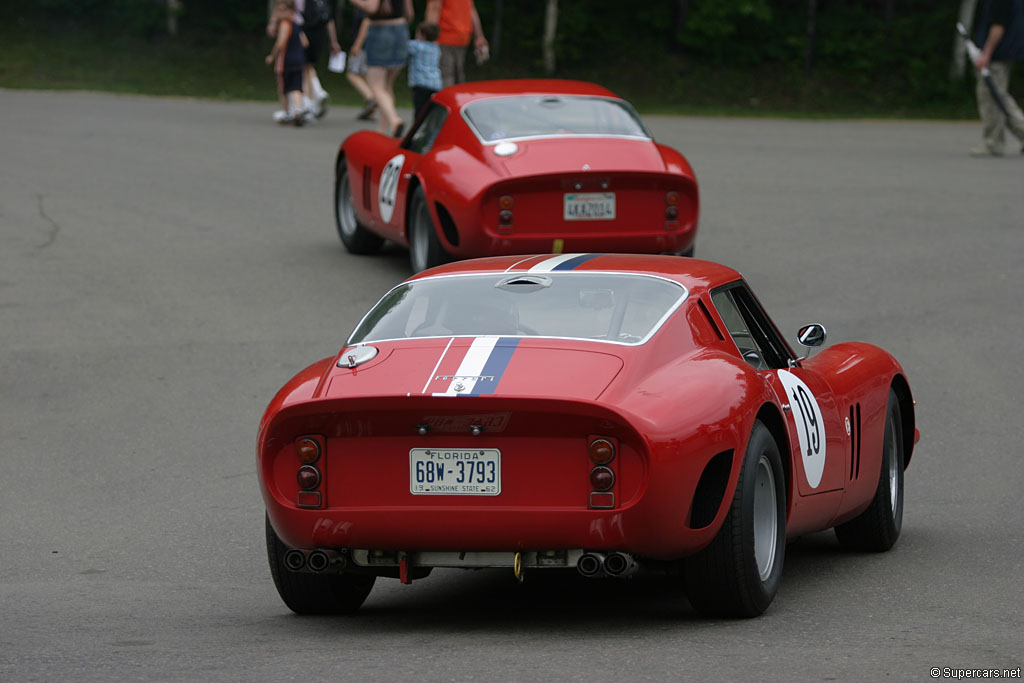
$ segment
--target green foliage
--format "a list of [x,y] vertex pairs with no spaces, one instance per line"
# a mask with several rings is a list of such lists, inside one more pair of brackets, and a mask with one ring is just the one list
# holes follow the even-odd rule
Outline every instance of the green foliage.
[[[631,4],[606,0],[559,0],[555,76],[597,81],[646,107],[716,108],[745,113],[764,111],[811,112],[816,110],[902,114],[909,111],[955,112],[971,116],[972,87],[969,82],[950,82],[947,74],[958,2],[926,0],[817,0],[813,69],[805,71],[809,0],[661,0]],[[166,37],[167,0],[37,0],[24,4],[0,3],[0,26],[18,27],[11,36],[39,36],[46,32],[62,35],[60,46],[85,45],[93,35],[113,51],[122,48],[129,62],[98,61],[94,70],[78,70],[91,87],[102,87],[104,74],[128,88],[172,92],[177,78],[188,78],[177,86],[182,94],[224,92],[239,98],[251,92],[272,97],[272,82],[263,63],[267,0],[183,0],[179,37]],[[542,43],[546,0],[475,0],[486,33],[494,46],[496,26],[501,26],[500,48],[483,67],[468,63],[471,78],[543,76]],[[30,76],[58,47],[46,42],[47,52],[30,46],[33,58],[13,54],[5,41],[6,57],[0,61],[0,86],[44,81],[74,88],[67,65],[42,78]],[[149,78],[127,75],[132,64],[148,63]],[[201,64],[179,69],[190,57],[204,55]],[[427,0],[413,0],[420,18]],[[80,63],[72,54],[64,54],[62,64]],[[335,90],[349,92],[341,83]]]

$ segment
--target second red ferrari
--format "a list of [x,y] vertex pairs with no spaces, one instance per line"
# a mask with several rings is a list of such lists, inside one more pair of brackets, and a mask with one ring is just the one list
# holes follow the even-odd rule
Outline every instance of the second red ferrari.
[[456,258],[543,252],[604,252],[693,254],[699,210],[697,182],[692,168],[681,153],[654,140],[632,106],[603,87],[581,82],[554,80],[511,80],[462,84],[438,92],[403,140],[370,131],[355,132],[342,143],[335,164],[335,216],[340,239],[351,253],[375,253],[387,239],[409,248],[414,273]]

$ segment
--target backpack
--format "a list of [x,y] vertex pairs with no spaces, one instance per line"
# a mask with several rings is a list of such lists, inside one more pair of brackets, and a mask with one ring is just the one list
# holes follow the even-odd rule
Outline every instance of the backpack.
[[306,0],[303,12],[304,25],[311,27],[316,27],[326,23],[331,19],[331,9],[328,0]]

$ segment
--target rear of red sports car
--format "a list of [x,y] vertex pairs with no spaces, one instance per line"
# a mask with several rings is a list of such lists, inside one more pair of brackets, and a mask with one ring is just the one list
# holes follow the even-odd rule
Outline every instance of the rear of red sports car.
[[[259,474],[267,511],[271,561],[283,598],[300,612],[303,578],[326,582],[332,577],[392,576],[409,582],[435,567],[505,567],[516,574],[548,568],[574,568],[586,576],[627,576],[643,562],[677,559],[709,543],[721,522],[721,503],[735,483],[733,456],[740,448],[735,410],[719,428],[712,404],[734,405],[743,400],[732,365],[717,359],[679,364],[680,358],[700,356],[684,314],[675,315],[688,293],[683,285],[658,277],[544,271],[583,260],[556,256],[522,273],[486,272],[413,280],[391,291],[363,321],[342,353],[310,367],[284,387],[268,408],[259,434]],[[672,407],[688,386],[695,400],[685,412]],[[720,386],[712,397],[698,388],[716,380]],[[686,431],[686,414],[706,428]],[[465,323],[482,334],[466,334]]]

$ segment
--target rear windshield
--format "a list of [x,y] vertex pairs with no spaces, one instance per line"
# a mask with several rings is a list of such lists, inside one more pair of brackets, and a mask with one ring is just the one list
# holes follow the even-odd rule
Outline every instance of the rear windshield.
[[631,106],[624,101],[607,98],[547,95],[543,96],[515,96],[486,99],[470,103],[463,108],[463,115],[482,141],[489,142],[519,138],[546,136],[567,137],[571,136],[636,137],[650,139],[650,135]]
[[686,298],[687,292],[683,285],[657,277],[629,274],[567,272],[547,274],[493,274],[442,276],[405,283],[391,290],[364,318],[348,340],[349,345],[377,341],[412,338],[490,335],[581,339],[632,345],[644,343]]

